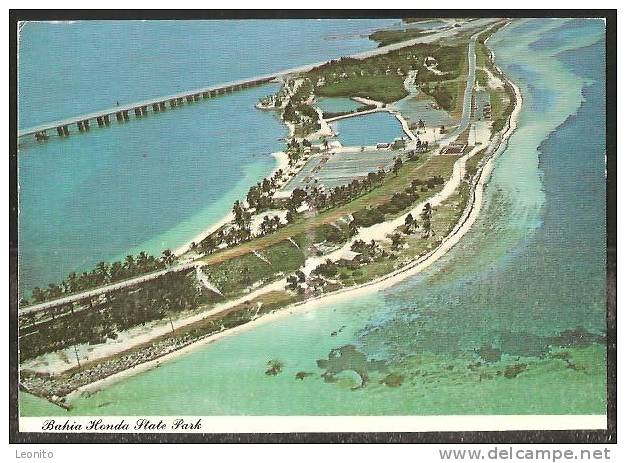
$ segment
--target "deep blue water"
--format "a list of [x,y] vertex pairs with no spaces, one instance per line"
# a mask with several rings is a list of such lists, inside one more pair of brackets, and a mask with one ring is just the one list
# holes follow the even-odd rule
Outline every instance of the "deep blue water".
[[[529,44],[559,33],[562,21],[532,20],[514,23],[488,42],[496,53],[496,61],[520,88],[525,101],[517,130],[497,162],[485,192],[485,201],[478,221],[454,248],[426,271],[382,292],[358,295],[279,320],[201,347],[189,355],[119,383],[77,403],[75,414],[156,414],[179,413],[223,415],[305,414],[554,414],[605,413],[606,396],[603,346],[572,354],[585,369],[573,372],[563,361],[543,358],[536,350],[542,338],[579,327],[597,334],[605,330],[605,150],[604,63],[602,26],[592,20],[572,25],[579,30],[565,43],[546,39],[551,47],[532,48]],[[386,359],[392,370],[406,377],[402,387],[388,388],[375,381],[356,391],[351,377],[325,383],[315,361],[328,358],[333,348],[353,344],[370,358]],[[530,363],[528,371],[513,379],[498,377],[485,380],[469,372],[468,364],[477,360],[476,350],[485,344],[500,347],[507,357],[497,369],[519,360]],[[283,373],[271,378],[263,373],[269,358],[284,361]],[[293,377],[300,370],[314,373],[302,382]]]
[[270,28],[264,20],[196,21],[87,21],[51,23],[26,23],[21,30],[19,45],[20,58],[19,89],[19,126],[23,128],[45,122],[114,106],[117,101],[123,104],[248,77],[267,74],[295,66],[313,63],[372,48],[376,45],[367,39],[368,34],[377,29],[399,23],[397,19],[368,20],[273,20]]
[[[71,272],[88,270],[101,260],[109,261],[144,250],[158,255],[163,249],[179,247],[228,213],[234,201],[243,197],[249,187],[270,173],[277,162],[269,155],[285,147],[280,139],[288,133],[274,114],[254,109],[259,98],[277,90],[276,85],[267,85],[164,112],[122,125],[114,121],[109,129],[92,128],[89,134],[80,135],[74,126],[69,139],[59,140],[54,133],[49,142],[41,144],[29,141],[19,147],[19,207],[20,289],[25,290],[59,280]],[[377,45],[366,38],[372,30],[397,24],[398,20],[292,20],[267,22],[263,21],[98,21],[65,23],[27,23],[21,27],[19,46],[19,127],[23,127],[120,104],[261,74],[358,52]]]

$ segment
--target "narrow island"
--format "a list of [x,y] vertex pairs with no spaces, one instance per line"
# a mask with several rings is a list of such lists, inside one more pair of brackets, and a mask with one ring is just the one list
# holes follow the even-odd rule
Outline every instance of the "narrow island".
[[[498,69],[487,39],[509,22],[505,19],[459,23],[452,22],[439,31],[385,31],[372,34],[385,53],[337,59],[312,68],[280,77],[281,90],[257,102],[257,110],[274,111],[289,128],[285,151],[275,154],[279,164],[273,174],[250,188],[246,196],[235,202],[229,215],[179,250],[166,250],[158,257],[142,253],[111,264],[103,262],[90,272],[69,275],[64,281],[34,290],[19,303],[20,388],[68,409],[76,395],[89,394],[118,379],[155,367],[200,345],[252,326],[310,308],[319,303],[365,291],[375,291],[425,269],[452,248],[469,229],[480,212],[483,190],[497,157],[515,129],[522,99],[518,88]],[[400,126],[402,135],[390,140],[378,135],[374,124],[370,143],[351,145],[344,140],[341,127],[349,121],[370,117],[390,117]],[[269,375],[281,370],[277,364],[267,365]]]

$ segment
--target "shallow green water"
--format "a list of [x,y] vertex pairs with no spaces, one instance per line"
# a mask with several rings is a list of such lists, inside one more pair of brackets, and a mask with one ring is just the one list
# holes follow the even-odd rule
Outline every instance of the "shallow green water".
[[[356,296],[262,325],[206,346],[150,372],[131,377],[92,396],[78,399],[71,414],[221,415],[226,414],[399,414],[602,414],[606,408],[605,332],[604,130],[603,25],[595,21],[529,20],[507,27],[488,43],[496,50],[496,61],[522,89],[524,105],[519,127],[496,164],[479,220],[461,242],[427,271],[382,292]],[[23,415],[50,414],[51,408],[30,397],[21,401]],[[276,377],[265,374],[269,360],[278,360],[285,365]]]

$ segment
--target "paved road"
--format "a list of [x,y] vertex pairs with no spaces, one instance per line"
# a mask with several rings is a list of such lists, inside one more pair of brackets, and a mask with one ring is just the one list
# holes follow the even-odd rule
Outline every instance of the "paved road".
[[57,299],[40,303],[19,309],[19,315],[23,315],[44,310],[61,305],[79,301],[91,297],[95,297],[113,291],[136,285],[162,276],[169,273],[181,271],[196,267],[200,264],[196,262],[189,262],[178,265],[165,269],[159,271],[146,274],[133,278],[103,286],[93,289],[70,295]]
[[[202,264],[196,261],[192,261],[155,272],[143,275],[127,280],[49,301],[29,306],[19,310],[19,314],[23,315],[44,310],[61,305],[79,301],[86,298],[98,296],[112,291],[128,287],[154,279],[166,274],[192,268]],[[425,43],[440,39],[470,28],[488,25],[497,19],[482,19],[474,21],[463,26],[432,34],[424,37],[382,47],[352,56],[357,57],[372,56],[419,43]],[[471,113],[471,98],[475,75],[475,40],[482,30],[471,37],[468,54],[470,62],[468,79],[465,92],[463,114],[460,125],[453,133],[460,133],[468,126]],[[284,71],[284,74],[302,72],[316,66],[317,64]],[[456,136],[451,134],[449,138],[453,140]]]
[[[132,110],[139,106],[150,106],[155,103],[193,94],[197,94],[213,90],[258,80],[280,78],[291,74],[305,72],[328,62],[324,61],[279,71],[276,73],[257,76],[207,87],[199,88],[170,95],[152,98],[128,104],[124,104],[110,108],[58,120],[19,130],[18,137],[29,135],[44,130],[52,130],[58,126],[69,125],[81,120],[91,119],[108,114],[114,114],[119,111]],[[446,37],[452,36],[472,28],[480,27],[494,22],[498,19],[479,19],[439,32],[433,33],[428,35],[355,54],[349,57],[361,59],[386,53],[390,51],[421,43],[431,43]]]
[[477,32],[470,38],[468,50],[468,60],[469,64],[468,69],[468,77],[465,90],[463,104],[463,113],[458,127],[442,140],[440,141],[440,145],[446,145],[452,142],[469,126],[472,109],[472,100],[473,88],[475,84],[476,62],[476,54],[475,50],[476,46],[476,41],[479,35],[490,28],[484,28]]

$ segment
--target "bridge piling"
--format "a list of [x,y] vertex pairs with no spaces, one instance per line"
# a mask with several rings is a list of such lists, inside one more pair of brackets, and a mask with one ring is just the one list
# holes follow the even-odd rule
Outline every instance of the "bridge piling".
[[118,105],[109,109],[69,119],[60,120],[21,131],[18,131],[18,137],[33,136],[39,141],[48,139],[48,132],[56,132],[59,137],[66,137],[70,135],[70,126],[75,124],[80,133],[89,131],[91,122],[97,123],[99,127],[109,126],[114,115],[118,123],[130,121],[129,113],[134,113],[135,118],[141,118],[157,112],[162,112],[168,109],[192,103],[245,89],[271,81],[274,77],[269,78],[257,78],[256,80],[240,81],[195,90],[191,93],[181,93],[167,97],[160,97],[165,99],[154,99],[127,105]]
[[34,134],[35,136],[36,141],[38,141],[39,142],[48,140],[48,136],[45,130],[41,131],[39,131]]

